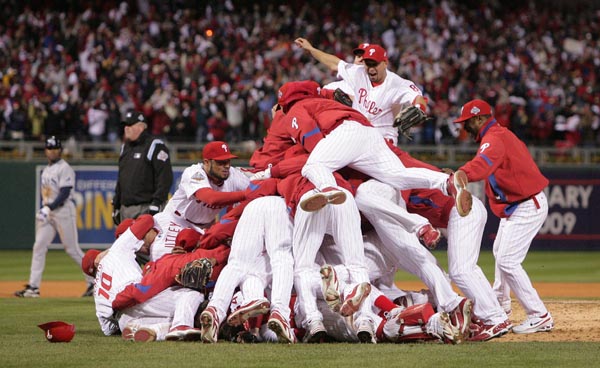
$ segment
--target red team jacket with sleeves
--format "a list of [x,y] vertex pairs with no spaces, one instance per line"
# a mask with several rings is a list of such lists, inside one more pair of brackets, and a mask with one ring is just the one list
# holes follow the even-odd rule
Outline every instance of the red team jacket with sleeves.
[[283,125],[278,123],[283,117],[283,112],[280,110],[276,112],[270,127],[267,131],[267,134],[263,140],[263,146],[253,152],[248,164],[256,170],[264,170],[270,165],[274,165],[278,162],[283,159],[286,151],[291,147],[295,145],[294,141],[290,137]]
[[498,124],[492,116],[479,131],[477,139],[480,144],[476,157],[459,168],[466,173],[470,182],[485,180],[485,189],[492,212],[500,218],[507,218],[513,213],[519,203],[529,199],[543,190],[549,183],[548,179],[542,175],[524,143],[520,140],[508,129]]
[[368,120],[359,112],[336,101],[318,97],[310,97],[298,101],[293,104],[288,112],[278,122],[292,139],[303,146],[308,152],[312,152],[317,143],[345,120],[350,120],[355,121],[366,126],[372,126]]

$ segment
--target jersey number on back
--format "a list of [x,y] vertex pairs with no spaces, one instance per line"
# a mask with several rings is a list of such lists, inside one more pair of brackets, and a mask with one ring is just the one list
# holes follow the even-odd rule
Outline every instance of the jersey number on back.
[[105,273],[102,273],[100,287],[98,290],[98,294],[103,296],[104,297],[108,300],[110,296],[109,296],[108,292],[112,287],[112,276],[109,275]]

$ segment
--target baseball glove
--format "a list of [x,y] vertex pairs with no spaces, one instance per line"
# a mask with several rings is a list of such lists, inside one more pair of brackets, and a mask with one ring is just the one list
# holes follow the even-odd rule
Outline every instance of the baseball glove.
[[189,262],[181,268],[179,274],[175,277],[175,281],[184,287],[190,288],[199,291],[204,291],[206,286],[210,279],[213,267],[209,259],[205,258],[201,258]]
[[349,95],[344,92],[339,88],[338,88],[334,91],[333,95],[334,99],[335,100],[347,106],[351,107],[353,103]]
[[410,128],[421,124],[425,122],[428,118],[424,112],[419,108],[415,106],[409,106],[401,111],[397,114],[394,120],[394,127],[399,127],[399,132],[411,140],[409,133]]

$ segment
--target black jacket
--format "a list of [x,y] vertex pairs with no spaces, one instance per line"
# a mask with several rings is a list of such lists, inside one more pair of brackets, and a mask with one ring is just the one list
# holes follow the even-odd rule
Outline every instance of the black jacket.
[[122,205],[128,206],[140,204],[150,204],[159,206],[167,201],[169,192],[173,181],[173,175],[169,151],[163,141],[152,136],[145,130],[136,141],[123,143],[119,160],[119,170],[113,203],[116,210]]

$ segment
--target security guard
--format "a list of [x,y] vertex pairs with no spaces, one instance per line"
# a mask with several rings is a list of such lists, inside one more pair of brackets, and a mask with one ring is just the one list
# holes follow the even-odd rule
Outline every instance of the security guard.
[[153,215],[161,211],[165,206],[173,180],[173,173],[168,149],[163,141],[152,136],[147,130],[147,120],[141,112],[129,111],[124,119],[124,142],[122,146],[119,161],[119,172],[113,200],[113,220],[116,226],[125,218],[135,218],[142,214],[148,213]]

